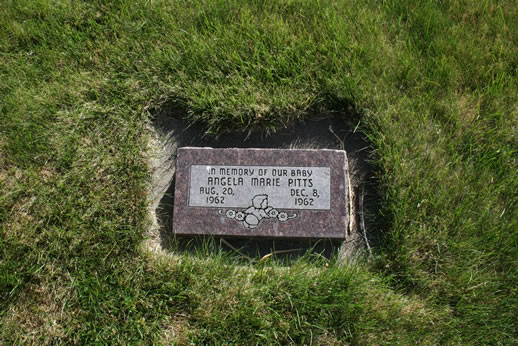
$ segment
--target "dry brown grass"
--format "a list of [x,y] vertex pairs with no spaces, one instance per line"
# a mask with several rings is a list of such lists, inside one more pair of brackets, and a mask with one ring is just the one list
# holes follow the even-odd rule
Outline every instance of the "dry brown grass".
[[158,343],[162,345],[187,345],[191,344],[190,339],[191,335],[196,332],[192,328],[188,321],[188,317],[184,314],[177,314],[168,320],[164,325],[163,331],[158,340]]
[[59,273],[50,265],[47,265],[41,270],[49,275],[40,275],[39,284],[29,284],[20,295],[16,304],[10,306],[0,322],[3,327],[3,336],[0,332],[0,340],[8,333],[21,343],[38,344],[47,344],[69,340],[68,329],[73,329],[76,323],[73,318],[81,313],[75,308],[67,304],[72,301],[73,295],[70,277],[63,273]]

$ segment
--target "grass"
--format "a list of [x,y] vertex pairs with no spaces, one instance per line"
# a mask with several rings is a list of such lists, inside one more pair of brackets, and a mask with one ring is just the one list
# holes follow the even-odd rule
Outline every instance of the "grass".
[[[6,1],[0,3],[0,308],[1,343],[37,342],[198,343],[450,343],[516,343],[518,339],[518,216],[517,207],[518,45],[518,9],[512,1],[361,1],[354,3],[330,1],[179,1],[51,2],[46,0]],[[147,123],[165,103],[181,107],[190,121],[203,123],[209,133],[255,129],[270,130],[320,111],[349,111],[361,115],[362,128],[372,145],[380,189],[383,241],[375,250],[376,260],[343,266],[307,256],[286,268],[275,262],[246,266],[210,247],[198,254],[158,258],[141,247],[148,221]]]

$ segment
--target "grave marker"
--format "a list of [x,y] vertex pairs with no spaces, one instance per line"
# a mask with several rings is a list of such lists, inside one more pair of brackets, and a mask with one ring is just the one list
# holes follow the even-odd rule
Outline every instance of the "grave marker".
[[235,149],[191,148],[178,148],[177,158],[173,224],[173,232],[178,235],[200,235],[299,238],[317,238],[344,239],[349,222],[347,157],[344,151],[336,150]]

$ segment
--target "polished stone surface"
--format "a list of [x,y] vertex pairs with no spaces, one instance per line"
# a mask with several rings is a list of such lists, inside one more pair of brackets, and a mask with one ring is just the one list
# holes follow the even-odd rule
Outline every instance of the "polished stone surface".
[[178,148],[177,156],[173,224],[173,232],[178,235],[203,235],[260,237],[344,239],[349,222],[347,157],[344,151],[338,150],[237,149],[189,148]]

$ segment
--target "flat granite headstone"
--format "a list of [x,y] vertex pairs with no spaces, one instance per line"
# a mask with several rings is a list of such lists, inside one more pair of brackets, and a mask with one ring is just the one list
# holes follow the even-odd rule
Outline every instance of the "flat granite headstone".
[[178,149],[177,156],[173,224],[173,232],[177,235],[199,235],[298,238],[318,238],[345,239],[349,220],[349,194],[347,157],[344,150],[296,150],[274,149],[222,149],[185,147]]

